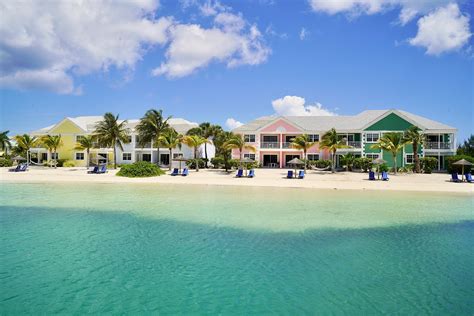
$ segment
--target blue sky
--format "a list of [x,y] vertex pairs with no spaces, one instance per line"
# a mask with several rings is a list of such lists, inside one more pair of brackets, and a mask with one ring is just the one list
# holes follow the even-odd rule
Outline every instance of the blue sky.
[[[379,1],[349,0],[343,5],[322,0],[300,1],[161,1],[144,0],[142,4],[115,5],[111,7],[96,1],[89,8],[46,6],[35,3],[20,8],[10,5],[12,16],[0,25],[0,54],[7,57],[0,64],[0,97],[1,109],[0,130],[10,130],[13,134],[26,132],[52,124],[67,116],[100,115],[107,111],[120,114],[122,118],[139,118],[149,108],[161,108],[165,114],[198,122],[209,121],[225,126],[230,117],[233,125],[268,114],[334,115],[351,115],[367,109],[398,108],[431,118],[459,128],[459,139],[463,139],[473,132],[473,48],[471,15],[474,6],[466,2],[432,1],[421,7],[407,1],[393,0],[389,6]],[[87,9],[97,13],[86,17]],[[51,20],[42,20],[48,14]]]

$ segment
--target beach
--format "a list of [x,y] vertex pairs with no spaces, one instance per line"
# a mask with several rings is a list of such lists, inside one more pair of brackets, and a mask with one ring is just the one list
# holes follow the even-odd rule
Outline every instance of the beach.
[[168,170],[166,175],[148,178],[130,178],[120,177],[115,175],[118,170],[109,170],[104,174],[88,174],[86,168],[40,168],[32,167],[26,172],[8,172],[8,168],[0,168],[0,181],[16,183],[81,183],[100,183],[131,184],[135,183],[148,184],[175,184],[233,186],[275,187],[286,188],[328,189],[345,190],[384,190],[389,191],[466,193],[474,194],[474,185],[470,183],[456,183],[450,182],[450,175],[445,173],[425,174],[389,174],[389,181],[368,181],[368,173],[352,172],[341,172],[333,173],[308,170],[304,179],[286,179],[287,169],[256,169],[256,178],[235,178],[235,170],[228,173],[222,170],[208,169],[202,169],[198,172],[191,170],[188,177],[178,176],[170,176]]

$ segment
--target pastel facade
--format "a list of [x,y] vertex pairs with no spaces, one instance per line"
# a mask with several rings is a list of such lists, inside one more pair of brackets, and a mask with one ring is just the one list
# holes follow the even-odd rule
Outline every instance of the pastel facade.
[[[255,153],[244,151],[243,156],[259,161],[263,167],[283,168],[287,166],[287,162],[295,157],[303,158],[303,151],[291,148],[291,139],[302,134],[308,134],[312,140],[317,142],[308,152],[308,160],[330,159],[330,152],[319,148],[319,141],[324,133],[334,127],[349,147],[338,150],[336,157],[337,166],[340,166],[340,156],[351,152],[355,157],[384,158],[389,166],[393,166],[393,158],[389,152],[370,148],[386,132],[402,132],[413,125],[418,127],[426,134],[428,142],[420,147],[418,153],[423,157],[434,157],[438,159],[438,170],[445,170],[445,157],[454,155],[456,150],[456,129],[441,123],[402,110],[368,110],[353,116],[290,116],[282,117],[272,116],[260,118],[233,130],[234,133],[242,134],[247,142],[257,148]],[[413,152],[411,144],[406,144],[397,157],[397,166],[401,167],[413,163]],[[239,154],[238,150],[233,150],[233,158],[238,159]]]
[[[95,129],[97,123],[104,118],[101,116],[82,116],[80,117],[68,117],[64,119],[56,124],[32,132],[31,135],[40,137],[44,135],[61,135],[63,145],[57,150],[58,154],[56,159],[62,159],[74,161],[77,166],[85,166],[87,157],[85,151],[75,149],[78,138],[87,135],[91,135]],[[152,147],[150,143],[142,146],[138,144],[138,135],[135,130],[136,125],[140,122],[137,119],[127,120],[127,126],[131,131],[128,144],[123,144],[123,150],[117,147],[117,164],[129,164],[138,161],[150,161],[165,167],[171,165],[177,167],[180,163],[172,159],[181,156],[188,159],[193,157],[193,149],[183,144],[180,148],[173,149],[170,156],[169,149]],[[113,148],[101,148],[97,147],[92,149],[89,158],[92,165],[113,161]],[[167,122],[179,133],[184,134],[190,129],[198,126],[197,123],[190,122],[181,118],[172,118]],[[40,147],[31,149],[32,158],[40,164],[53,158],[51,153],[47,149]],[[208,144],[208,157],[213,158],[215,150],[213,146]],[[199,151],[200,156],[203,156],[203,151],[201,147]]]

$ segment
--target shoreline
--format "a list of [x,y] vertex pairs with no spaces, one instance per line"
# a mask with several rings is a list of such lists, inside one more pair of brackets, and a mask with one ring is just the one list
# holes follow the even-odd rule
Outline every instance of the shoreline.
[[105,174],[87,174],[86,169],[81,167],[51,169],[34,167],[25,172],[8,172],[8,168],[0,168],[0,183],[23,183],[38,184],[71,183],[82,184],[86,183],[97,184],[155,184],[192,185],[250,187],[285,188],[329,190],[374,191],[386,191],[448,193],[457,193],[474,195],[474,183],[453,183],[449,181],[450,174],[409,174],[389,175],[390,181],[368,181],[368,173],[350,172],[338,172],[333,174],[329,172],[319,172],[308,169],[305,179],[286,179],[286,169],[256,169],[256,178],[235,178],[235,172],[226,173],[222,170],[210,169],[203,169],[198,172],[191,170],[188,177],[177,176],[173,177],[168,174],[157,177],[145,178],[130,178],[114,176],[117,170],[110,170]]

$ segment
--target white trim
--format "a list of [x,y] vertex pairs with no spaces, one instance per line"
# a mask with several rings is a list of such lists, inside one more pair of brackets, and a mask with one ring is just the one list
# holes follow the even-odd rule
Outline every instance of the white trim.
[[[277,121],[279,120],[283,120],[284,121],[290,125],[298,129],[303,133],[307,130],[298,125],[293,122],[290,121],[283,116],[278,116],[273,120],[266,124],[256,130],[255,131],[255,132],[259,132],[263,129],[271,125]],[[278,132],[278,130],[276,133],[282,134],[282,132]]]
[[[75,151],[74,154],[74,160],[78,161],[82,161],[85,160],[86,156],[86,153],[83,151]],[[77,159],[77,155],[78,153],[82,153],[83,155],[83,159]]]

